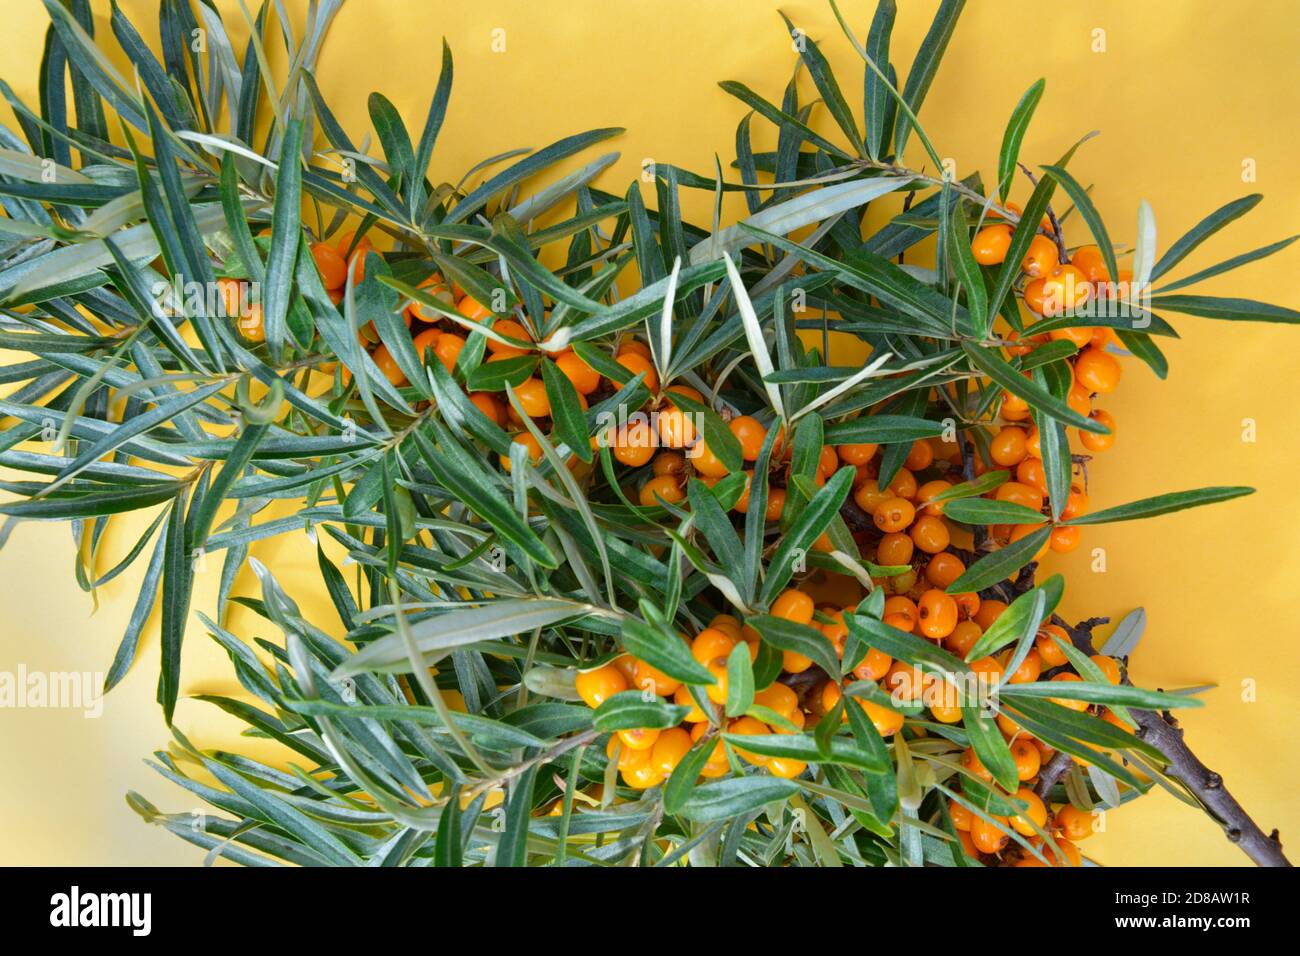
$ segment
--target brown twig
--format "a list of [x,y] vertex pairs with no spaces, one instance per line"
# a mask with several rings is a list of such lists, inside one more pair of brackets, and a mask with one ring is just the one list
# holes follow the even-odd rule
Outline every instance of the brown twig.
[[[1164,754],[1168,762],[1164,773],[1182,784],[1222,825],[1226,836],[1259,866],[1288,867],[1292,865],[1283,853],[1278,830],[1266,835],[1225,787],[1220,775],[1210,770],[1187,746],[1183,731],[1171,714],[1128,708],[1137,724],[1135,735]],[[1089,655],[1097,653],[1092,640],[1092,629],[1106,619],[1088,619],[1071,628],[1054,615],[1053,621],[1063,626],[1078,649]],[[1065,753],[1057,753],[1043,771],[1037,791],[1043,797],[1068,770],[1072,760]],[[1049,772],[1054,777],[1047,783]]]

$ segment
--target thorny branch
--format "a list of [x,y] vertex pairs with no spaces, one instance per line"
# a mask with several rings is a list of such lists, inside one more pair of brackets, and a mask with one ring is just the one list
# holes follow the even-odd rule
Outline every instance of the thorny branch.
[[[1128,708],[1137,724],[1135,735],[1163,753],[1169,761],[1165,773],[1180,783],[1223,825],[1225,835],[1259,866],[1288,867],[1292,865],[1283,853],[1278,830],[1266,835],[1225,787],[1220,775],[1210,770],[1187,746],[1182,728],[1168,711],[1160,713],[1132,708]],[[1055,615],[1053,621],[1064,627],[1076,648],[1090,655],[1097,653],[1092,640],[1092,629],[1107,619],[1088,619],[1072,627]],[[1073,761],[1067,754],[1057,753],[1042,772],[1038,792],[1041,797],[1067,772]]]

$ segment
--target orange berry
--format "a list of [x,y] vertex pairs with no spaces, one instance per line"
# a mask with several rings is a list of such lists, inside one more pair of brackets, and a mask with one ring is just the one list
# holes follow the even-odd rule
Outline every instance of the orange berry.
[[679,408],[671,405],[665,405],[656,412],[655,421],[661,445],[670,448],[684,448],[695,441],[696,433],[693,417]]
[[872,459],[879,447],[877,443],[857,443],[837,446],[837,453],[842,461],[846,464],[855,466],[866,465]]
[[[1046,806],[1041,798],[1031,789],[1027,787],[1022,787],[1015,793],[1015,799],[1028,805],[1022,813],[1012,817],[1008,821],[1017,832],[1026,836],[1033,836],[1046,826],[1048,813]],[[1034,758],[1037,759],[1037,751]]]
[[774,616],[801,624],[810,624],[812,620],[814,605],[813,599],[803,592],[797,589],[791,588],[782,592],[771,605],[770,613]]
[[1052,529],[1049,539],[1049,546],[1052,551],[1058,553],[1070,553],[1079,546],[1081,539],[1081,529],[1074,526],[1059,526]]
[[726,658],[735,646],[736,640],[721,629],[714,627],[706,627],[692,640],[691,649],[692,656],[701,663],[707,664],[717,658]]
[[686,722],[696,724],[708,721],[708,717],[695,701],[687,685],[681,685],[673,695],[674,704],[688,708],[688,714],[682,719]]
[[775,682],[755,694],[755,704],[769,708],[782,716],[788,718],[798,709],[799,703],[798,694],[788,686],[779,682]]
[[616,459],[623,464],[633,467],[640,467],[648,463],[655,454],[655,441],[648,423],[644,420],[638,418],[629,423],[620,430],[617,436],[613,452]]
[[1112,657],[1104,655],[1092,655],[1090,659],[1096,664],[1110,684],[1116,685],[1120,683],[1121,679],[1121,670],[1118,662]]
[[1026,435],[1024,430],[1018,427],[1008,426],[1002,428],[989,444],[989,453],[994,463],[1002,467],[1008,467],[1018,464],[1027,456]]
[[[770,729],[760,721],[752,717],[741,717],[731,722],[727,729],[730,734],[749,736],[765,736],[771,733]],[[750,763],[757,765],[766,765],[771,758],[736,747],[737,754]]]
[[981,630],[986,631],[1008,607],[1007,603],[994,599],[990,599],[982,602],[974,620]]
[[641,728],[637,729],[621,729],[617,733],[625,748],[636,750],[648,750],[652,749],[659,736],[659,731],[655,729]]
[[1031,649],[1017,668],[1008,679],[1008,683],[1026,683],[1036,681],[1041,674],[1042,666],[1042,658],[1036,650]]
[[1053,240],[1043,235],[1035,235],[1032,239],[1021,265],[1022,270],[1031,277],[1045,276],[1052,272],[1059,264],[1059,256],[1057,246]]
[[888,532],[900,531],[910,526],[915,515],[915,509],[911,502],[902,497],[891,497],[880,503],[873,514],[873,519],[876,525],[881,531]]
[[866,654],[853,671],[855,677],[861,680],[879,681],[887,674],[894,661],[888,654],[874,648],[869,648]]
[[558,356],[555,361],[558,368],[573,385],[580,395],[589,395],[599,387],[601,379],[600,374],[591,368],[574,351],[565,351]]
[[532,419],[547,417],[551,411],[548,397],[543,383],[538,377],[531,377],[514,388],[515,396],[523,410]]
[[918,440],[913,442],[911,449],[905,460],[905,467],[914,472],[923,470],[931,465],[934,459],[934,451],[926,440]]
[[1012,237],[1012,228],[1008,225],[991,225],[983,228],[975,236],[970,247],[976,262],[982,265],[998,265],[1005,259]]
[[962,831],[969,831],[975,818],[973,813],[967,808],[954,799],[950,799],[948,803],[949,814],[955,829]]
[[337,289],[345,285],[347,278],[347,263],[337,249],[330,245],[321,242],[311,245],[311,253],[322,279],[322,283],[327,290]]
[[1012,743],[1009,748],[1017,769],[1017,776],[1020,781],[1028,781],[1037,775],[1041,766],[1041,755],[1033,743],[1028,740],[1021,738]]
[[867,699],[862,699],[859,701],[878,734],[883,737],[888,737],[902,729],[904,722],[904,715],[900,712]]
[[1074,364],[1074,375],[1079,384],[1091,392],[1106,394],[1114,391],[1118,386],[1122,371],[1120,364],[1116,358],[1102,349],[1090,346],[1085,348],[1076,356]]
[[932,639],[942,639],[952,633],[958,621],[958,613],[956,601],[952,596],[936,589],[930,589],[923,594],[918,605],[918,627],[923,635]]
[[650,358],[637,352],[623,351],[617,356],[616,361],[630,372],[632,376],[644,373],[643,384],[652,392],[657,392],[659,387],[659,381],[657,372]]
[[895,496],[909,500],[914,499],[918,492],[918,484],[914,475],[908,467],[902,467],[886,489]]
[[249,306],[244,314],[240,316],[237,324],[241,334],[244,338],[252,342],[262,342],[265,338],[265,332],[262,307],[260,303],[254,303]]
[[713,703],[725,705],[728,696],[729,684],[727,664],[727,657],[718,657],[706,663],[706,668],[715,680],[714,684],[705,686],[706,695]]
[[617,668],[607,664],[594,670],[578,672],[576,679],[576,688],[579,695],[590,707],[594,708],[616,694],[629,689],[629,685],[625,676]]
[[1016,478],[1018,482],[1034,489],[1041,495],[1046,496],[1048,492],[1045,469],[1040,459],[1036,458],[1027,458],[1016,465]]
[[791,758],[782,758],[774,757],[768,759],[766,766],[770,773],[774,776],[786,779],[792,779],[801,775],[807,768],[807,763]]
[[464,295],[456,302],[455,309],[464,317],[476,322],[482,322],[493,315],[492,311],[469,295]]
[[1090,327],[1082,326],[1073,327],[1054,330],[1047,334],[1054,341],[1068,341],[1074,344],[1079,350],[1085,347],[1092,341],[1093,331]]
[[874,477],[863,482],[854,492],[854,501],[864,512],[874,515],[879,505],[893,496],[888,492],[880,489]]
[[638,340],[632,339],[628,339],[619,344],[617,353],[618,357],[624,354],[636,354],[648,359],[652,358],[652,353],[648,345]]
[[725,477],[730,473],[726,466],[709,448],[705,440],[699,439],[687,450],[687,457],[697,472],[708,477],[717,478]]
[[1032,280],[1025,285],[1022,291],[1023,300],[1026,306],[1039,315],[1045,314],[1048,307],[1046,287],[1046,277],[1040,277]]
[[445,333],[438,337],[434,350],[436,355],[448,371],[454,370],[459,355],[465,344],[465,339],[457,334]]
[[690,749],[692,744],[689,732],[680,727],[673,727],[660,732],[653,748],[651,761],[655,768],[665,777],[671,775],[680,761]]
[[1043,662],[1048,668],[1064,665],[1069,660],[1057,640],[1064,644],[1070,644],[1070,637],[1063,627],[1055,624],[1046,624],[1041,627],[1035,641],[1035,649]]
[[982,853],[993,854],[1003,849],[1009,840],[1009,836],[995,824],[980,817],[973,818],[970,832],[971,838],[976,848]]
[[766,429],[754,418],[750,416],[738,416],[730,421],[729,427],[740,443],[743,457],[746,461],[756,461],[766,438]]
[[904,565],[910,562],[914,549],[913,539],[907,534],[900,532],[890,532],[883,536],[877,546],[876,563],[883,565]]
[[958,622],[951,633],[945,638],[943,642],[946,649],[963,659],[975,645],[983,632],[977,624],[969,620]]
[[1110,278],[1103,256],[1098,246],[1094,245],[1085,245],[1074,251],[1071,257],[1071,264],[1080,270],[1089,282],[1108,282]]
[[1103,409],[1097,409],[1091,413],[1090,418],[1110,430],[1108,434],[1101,434],[1090,432],[1080,431],[1079,437],[1082,445],[1088,450],[1094,452],[1100,452],[1108,450],[1114,445],[1116,434],[1116,425],[1114,417]]
[[638,659],[635,663],[632,681],[633,689],[651,692],[658,696],[665,696],[675,693],[682,683],[673,678],[646,662]]
[[384,345],[379,345],[372,354],[372,359],[391,384],[398,386],[406,384],[407,380],[405,375]]
[[1088,282],[1085,275],[1076,267],[1067,264],[1059,267],[1044,276],[1042,289],[1043,307],[1040,314],[1051,316],[1061,315],[1082,305],[1092,294],[1092,287]]
[[996,500],[1017,504],[1035,511],[1041,511],[1043,504],[1043,494],[1037,489],[1029,485],[1014,481],[1008,481],[999,486],[995,492]]
[[904,595],[895,595],[886,599],[884,606],[884,612],[883,617],[898,616],[904,617],[908,622],[907,626],[899,629],[911,631],[919,620],[919,611],[916,604],[908,597]]
[[925,574],[927,580],[937,588],[946,589],[964,573],[966,569],[964,563],[955,555],[946,551],[935,554],[927,564]]
[[1061,518],[1066,520],[1087,514],[1089,499],[1081,484],[1073,481],[1066,502],[1062,510]]
[[930,515],[922,515],[916,519],[909,529],[910,536],[918,549],[929,554],[937,554],[945,550],[951,542],[950,533],[943,519]]
[[1056,812],[1053,822],[1056,829],[1072,842],[1077,842],[1090,836],[1095,832],[1095,823],[1097,815],[1092,812],[1078,809],[1071,804],[1066,804]]
[[676,477],[666,475],[651,478],[641,489],[639,493],[640,504],[644,507],[654,507],[660,505],[659,499],[669,503],[677,503],[685,499],[686,496]]
[[915,502],[922,514],[936,516],[943,515],[943,503],[927,504],[934,498],[951,488],[952,484],[946,480],[936,479],[925,483],[919,486],[915,495]]

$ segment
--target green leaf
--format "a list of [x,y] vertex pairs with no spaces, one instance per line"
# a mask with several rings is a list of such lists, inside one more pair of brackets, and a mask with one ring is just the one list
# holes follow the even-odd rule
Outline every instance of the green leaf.
[[[965,4],[965,0],[943,0],[910,68],[902,94],[904,100],[914,113],[919,113]],[[912,125],[911,119],[904,113],[898,116],[895,133],[895,152],[899,157],[903,156]]]
[[728,689],[725,713],[730,717],[738,717],[746,713],[754,703],[755,683],[747,642],[739,641],[733,648],[727,660]]
[[1151,299],[1151,306],[1185,314],[1215,319],[1234,321],[1255,321],[1291,324],[1300,323],[1300,311],[1253,300],[1237,298],[1226,298],[1196,295],[1159,295]]
[[959,499],[968,498],[982,495],[999,487],[1009,479],[1010,473],[1006,470],[994,470],[986,473],[970,481],[957,484],[928,500],[929,504],[940,504]]
[[1047,520],[1042,514],[1025,506],[1014,503],[979,497],[969,497],[951,501],[944,505],[944,515],[950,519],[971,525],[1004,524],[1038,524]]
[[947,225],[943,231],[946,259],[965,293],[968,311],[973,315],[982,316],[988,313],[987,290],[983,272],[974,257],[960,197],[953,191],[951,182],[945,181],[942,193],[941,213]]
[[1040,78],[1023,95],[1014,109],[1004,134],[999,154],[998,167],[998,188],[1000,201],[1006,203],[1015,176],[1020,149],[1025,134],[1045,87],[1045,80]]
[[782,12],[782,17],[809,72],[828,110],[860,156],[864,153],[865,147],[851,111],[829,64],[817,45],[802,31],[796,29],[788,17]]
[[827,529],[836,516],[851,490],[856,471],[849,466],[838,470],[813,497],[784,536],[772,555],[761,594],[763,604],[769,604],[791,579],[796,561],[805,557],[813,544]]
[[1093,433],[1108,434],[1108,430],[1101,424],[1074,411],[1067,402],[1049,393],[1043,388],[1025,377],[997,354],[995,349],[980,347],[963,340],[962,348],[974,367],[1003,388],[1020,397],[1033,407],[1062,422]]
[[667,703],[659,699],[647,700],[640,690],[628,690],[613,695],[601,703],[593,714],[593,727],[602,732],[611,732],[624,729],[666,729],[680,724],[689,712],[689,708]]
[[809,658],[829,674],[836,674],[838,670],[838,658],[834,647],[821,631],[811,626],[765,614],[748,618],[745,623],[757,630],[764,640],[781,650],[794,652]]
[[1016,598],[979,638],[966,656],[966,661],[973,661],[992,654],[1016,640],[1036,635],[1041,622],[1052,614],[1058,605],[1064,590],[1064,580],[1060,574],[1055,574],[1041,585],[1028,591]]
[[665,814],[674,815],[679,813],[694,789],[702,771],[714,752],[719,742],[713,737],[706,737],[694,745],[678,764],[664,786],[663,799]]
[[910,443],[924,438],[941,436],[943,429],[943,423],[912,416],[880,414],[862,416],[851,420],[831,424],[825,428],[825,440],[827,444],[879,443]]
[[[547,598],[495,599],[473,607],[451,609],[411,622],[410,631],[417,649],[423,655],[440,657],[454,648],[528,632],[591,612],[589,606],[566,600]],[[368,644],[336,667],[334,673],[337,678],[375,671],[407,672],[411,665],[405,644],[400,634],[389,634]]]
[[992,719],[980,713],[978,707],[968,704],[962,704],[963,722],[972,747],[983,766],[992,774],[996,782],[1006,790],[1013,792],[1018,788],[1018,777],[1016,763],[1000,730]]
[[1047,165],[1042,167],[1045,173],[1054,179],[1062,187],[1082,216],[1098,246],[1112,281],[1119,282],[1119,270],[1113,246],[1102,218],[1092,202],[1087,190],[1070,174],[1062,167],[1054,165]]
[[181,494],[173,504],[164,533],[165,547],[162,586],[161,658],[159,679],[157,687],[157,701],[162,707],[165,721],[170,727],[179,692],[181,649],[190,606],[192,575],[191,556],[187,553],[185,545],[185,495]]
[[555,435],[581,460],[589,463],[594,459],[585,414],[580,403],[578,394],[574,386],[552,361],[541,361],[542,376],[550,408]]
[[1300,236],[1293,236],[1288,238],[1231,258],[1222,262],[1164,286],[1159,292],[1170,293],[1177,289],[1181,289],[1272,255],[1288,247],[1296,241]]
[[675,679],[693,685],[710,685],[717,683],[706,668],[692,656],[688,647],[670,628],[659,613],[644,599],[641,603],[641,611],[647,615],[647,622],[629,616],[623,619],[621,629],[622,645],[626,651]]
[[1091,513],[1071,519],[1064,523],[1068,525],[1092,525],[1139,519],[1166,514],[1190,508],[1229,500],[1254,493],[1255,489],[1243,486],[1214,487],[1164,494]]
[[979,591],[1009,578],[1031,561],[1039,549],[1050,537],[1051,527],[1044,526],[1020,539],[982,557],[969,567],[946,591],[950,594],[956,594]]
[[[873,159],[882,159],[881,146],[887,146],[892,138],[889,120],[893,105],[893,95],[883,80],[868,67],[864,71],[864,100],[863,113],[868,155]],[[866,40],[866,51],[872,61],[883,68],[888,64],[890,39],[897,12],[896,0],[879,0]]]
[[301,238],[300,216],[302,175],[301,162],[302,125],[300,120],[291,120],[285,130],[280,150],[272,224],[271,248],[268,256],[263,295],[263,318],[266,344],[272,356],[278,361],[281,355],[287,331],[286,319],[289,309],[291,292]]
[[1157,262],[1149,278],[1153,282],[1175,266],[1205,240],[1225,226],[1251,210],[1263,199],[1262,194],[1251,194],[1228,203],[1211,213],[1173,244]]
[[1126,685],[1114,685],[1107,683],[1079,681],[1039,681],[1004,685],[1000,693],[1006,698],[1058,698],[1086,701],[1091,704],[1100,704],[1154,710],[1203,707],[1204,701],[1188,696],[1144,689]]
[[698,786],[680,805],[679,815],[697,822],[707,822],[738,817],[766,804],[786,799],[798,792],[799,786],[792,781],[766,776],[751,776],[722,779]]
[[530,821],[533,808],[533,795],[537,776],[541,765],[532,764],[510,784],[503,829],[496,847],[495,865],[499,867],[521,867],[526,865]]
[[[828,748],[823,750],[813,735],[801,733],[781,734],[776,733],[751,735],[726,733],[722,736],[732,745],[741,749],[766,756],[798,760],[811,763],[843,765],[865,770],[880,771],[888,765],[880,763],[878,754],[872,749],[865,748],[858,740],[843,736],[832,736],[827,739]],[[838,717],[832,728],[839,727]],[[880,741],[873,727],[872,734]]]

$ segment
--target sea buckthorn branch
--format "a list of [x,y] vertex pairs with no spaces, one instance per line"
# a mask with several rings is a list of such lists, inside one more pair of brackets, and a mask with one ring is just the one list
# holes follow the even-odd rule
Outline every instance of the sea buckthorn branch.
[[[1223,827],[1225,836],[1259,866],[1288,867],[1293,866],[1283,852],[1278,829],[1266,834],[1228,790],[1221,776],[1207,767],[1187,745],[1184,730],[1170,713],[1129,708],[1137,726],[1134,734],[1163,753],[1168,760],[1164,773],[1183,785]],[[1071,626],[1054,616],[1054,621],[1064,627],[1078,650],[1090,655],[1097,653],[1092,638],[1092,629],[1107,622],[1106,618],[1089,619]],[[1043,773],[1041,797],[1068,771],[1074,760],[1067,754],[1058,752]],[[1126,674],[1123,683],[1131,684]]]

